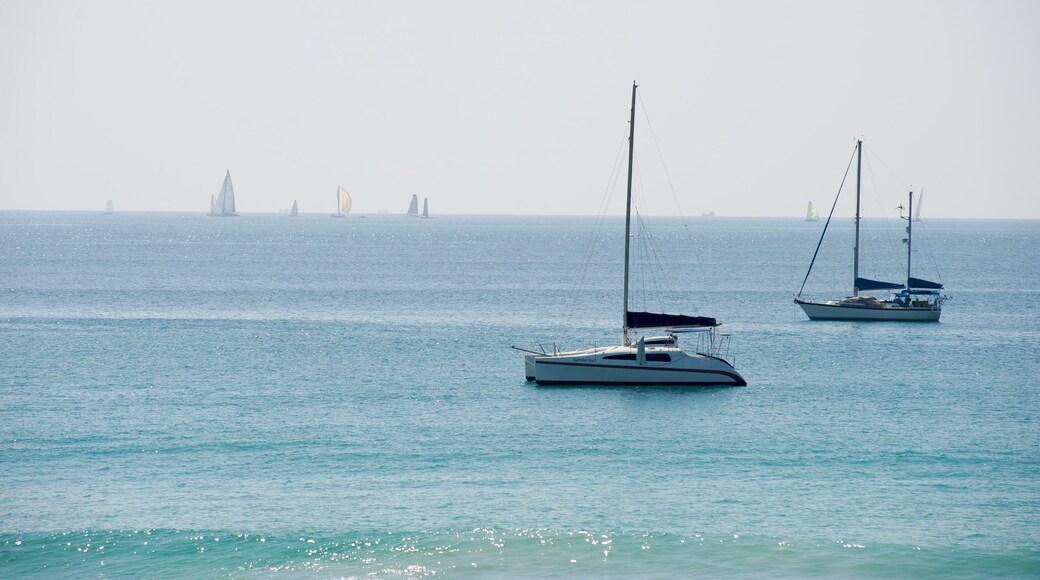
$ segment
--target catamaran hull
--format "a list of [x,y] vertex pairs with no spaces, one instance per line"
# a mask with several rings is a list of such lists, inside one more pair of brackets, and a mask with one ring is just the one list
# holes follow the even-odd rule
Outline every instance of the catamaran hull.
[[731,365],[720,359],[700,355],[686,357],[682,366],[661,365],[657,366],[630,364],[605,364],[601,362],[583,362],[563,357],[541,357],[528,355],[525,361],[526,376],[540,385],[633,385],[746,386],[746,381]]
[[796,300],[797,303],[811,320],[842,320],[865,321],[893,321],[934,322],[939,320],[941,313],[941,309],[906,307],[891,307],[875,308],[842,304],[829,304]]

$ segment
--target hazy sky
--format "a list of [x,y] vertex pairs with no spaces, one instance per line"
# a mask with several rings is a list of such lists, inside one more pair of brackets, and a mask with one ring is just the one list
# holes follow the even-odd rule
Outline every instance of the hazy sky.
[[[627,126],[631,82],[636,80],[658,144],[641,118],[637,120],[637,154],[647,183],[661,184],[658,145],[684,215],[801,216],[809,199],[828,209],[858,134],[863,136],[871,166],[882,203],[894,207],[905,195],[904,187],[926,188],[925,217],[1040,217],[1040,22],[1040,1],[754,2],[443,2],[0,1],[0,209],[99,210],[112,198],[117,210],[204,211],[230,168],[240,212],[279,212],[299,200],[301,212],[333,212],[339,183],[351,190],[356,214],[381,210],[403,214],[412,193],[430,197],[431,213],[596,214]],[[667,187],[649,213],[678,213]]]

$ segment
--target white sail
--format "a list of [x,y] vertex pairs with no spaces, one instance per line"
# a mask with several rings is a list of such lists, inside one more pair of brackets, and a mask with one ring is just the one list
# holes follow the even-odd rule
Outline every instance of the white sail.
[[211,198],[211,208],[210,215],[225,216],[236,216],[236,208],[234,190],[229,171],[228,170],[220,192],[215,198]]
[[422,217],[425,218],[429,218],[428,202],[428,198],[424,197],[423,208]]
[[228,169],[220,196],[219,197],[223,200],[222,207],[222,214],[232,214],[236,213],[235,195],[233,186],[229,171]]
[[108,214],[112,214],[113,212],[113,201],[111,200],[107,200],[106,202],[105,211],[104,213]]
[[294,200],[293,204],[289,212],[289,216],[292,217],[297,217],[298,215],[298,204],[296,200]]
[[410,204],[406,213],[407,216],[416,217],[418,216],[418,202],[417,195],[413,194]]
[[922,190],[918,197],[916,201],[916,205],[914,211],[913,221],[917,222],[921,222],[921,207],[923,200],[923,187]]

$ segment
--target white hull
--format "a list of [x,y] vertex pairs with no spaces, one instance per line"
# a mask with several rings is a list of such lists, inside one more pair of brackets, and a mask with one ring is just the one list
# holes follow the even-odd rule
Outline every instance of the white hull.
[[885,303],[880,307],[873,307],[836,301],[832,303],[824,303],[795,300],[811,320],[846,320],[869,321],[915,321],[926,322],[939,320],[941,313],[941,307],[909,307],[899,306],[889,303]]
[[691,355],[675,347],[645,349],[646,361],[637,361],[637,348],[633,346],[616,346],[605,348],[567,352],[554,355],[526,355],[525,360],[526,379],[535,381],[540,385],[701,385],[747,386],[745,380],[729,363],[722,359],[699,354]]

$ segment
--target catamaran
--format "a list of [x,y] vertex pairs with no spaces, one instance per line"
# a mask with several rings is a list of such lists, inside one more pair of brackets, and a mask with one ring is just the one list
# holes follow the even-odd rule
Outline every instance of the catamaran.
[[414,217],[418,217],[418,201],[417,194],[413,194],[408,208],[405,216]]
[[[513,347],[525,353],[525,377],[541,385],[713,385],[746,386],[745,380],[722,355],[716,333],[719,322],[709,317],[629,311],[630,254],[635,113],[637,84],[633,83],[630,123],[624,252],[624,267],[622,337],[620,345],[561,352],[554,349],[550,352],[541,352]],[[704,353],[689,354],[678,346],[675,334],[682,332],[699,332],[708,337]],[[648,337],[643,336],[633,343],[630,333],[657,329],[667,331],[663,336]]]
[[[857,166],[855,227],[855,238],[853,258],[853,279],[852,296],[823,302],[802,298],[802,294],[830,222],[829,216],[802,285],[795,300],[811,320],[905,321],[938,321],[946,296],[941,294],[942,284],[911,276],[913,192],[909,193],[909,202],[908,214],[904,217],[901,212],[900,218],[907,222],[905,242],[907,246],[907,276],[905,284],[874,280],[860,277],[860,200],[862,157],[862,140],[857,140],[854,152]],[[859,293],[870,291],[897,291],[885,300]]]
[[210,211],[209,215],[213,216],[228,217],[237,217],[235,202],[235,196],[229,170],[228,170],[220,192],[217,196],[211,196]]
[[336,199],[337,197],[337,212],[331,215],[331,217],[342,218],[346,216],[350,211],[352,204],[352,199],[348,192],[343,186],[339,186],[337,192]]
[[806,217],[804,221],[811,222],[815,222],[819,220],[819,214],[817,209],[815,205],[809,200],[808,204]]

